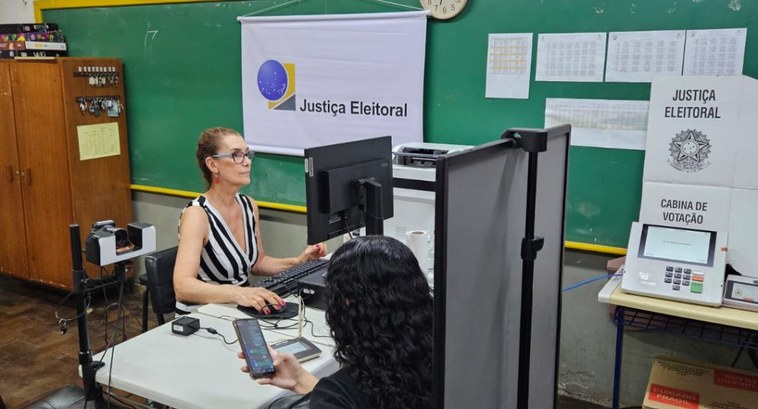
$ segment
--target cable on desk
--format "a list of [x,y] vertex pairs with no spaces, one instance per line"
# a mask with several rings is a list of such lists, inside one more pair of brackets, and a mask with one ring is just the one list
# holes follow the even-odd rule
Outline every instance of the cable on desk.
[[259,321],[263,321],[267,324],[261,324],[261,328],[266,329],[290,329],[294,328],[298,326],[298,322],[296,321],[292,322],[287,325],[280,325],[280,322],[288,320],[293,320],[291,317],[286,319],[276,319],[275,322],[271,323],[268,321],[275,321],[273,320],[265,320],[259,319]]
[[[261,316],[257,318],[260,324],[261,328],[266,329],[290,329],[295,327],[299,325],[299,321],[294,319],[294,317],[290,318],[269,317],[265,316]],[[279,325],[283,321],[294,321],[287,325]]]
[[211,327],[200,327],[200,329],[202,329],[211,334],[220,336],[225,344],[230,345],[237,343],[237,339],[234,340],[230,342],[227,341],[224,335],[220,333],[215,329]]
[[[298,309],[297,320],[293,318],[281,318],[261,316],[257,318],[260,322],[265,322],[266,324],[260,323],[262,329],[276,329],[285,330],[294,328],[298,328],[298,337],[301,335],[305,311],[305,308],[303,298],[298,295],[293,293],[292,295],[298,298]],[[295,321],[287,325],[280,325],[280,322],[288,320],[292,320]]]
[[613,277],[621,276],[622,274],[618,273],[610,276],[608,274],[604,274],[594,277],[580,281],[562,289],[563,292],[566,292],[582,286],[602,279],[609,279]]
[[306,307],[305,303],[305,299],[302,295],[302,291],[295,296],[298,298],[298,332],[297,334],[298,338],[302,336],[303,329],[305,325],[307,319],[305,315]]
[[301,293],[296,295],[299,300],[299,309],[298,324],[299,324],[297,337],[302,337],[302,330],[310,323],[311,327],[310,332],[312,337],[317,338],[328,338],[331,336],[326,336],[316,335],[314,332],[315,324],[306,317],[305,313],[307,307],[305,303],[305,298]]
[[311,321],[307,319],[305,321],[306,326],[307,324],[311,324],[311,328],[310,330],[311,336],[313,336],[315,338],[331,338],[331,335],[316,335],[314,332],[315,328],[315,324]]
[[[305,314],[306,309],[305,298],[302,293],[295,295],[298,297],[300,304],[300,317],[299,317],[302,322],[302,329],[310,323],[311,327],[310,331],[311,335],[315,338],[331,338],[331,335],[317,335],[314,333],[315,329],[315,324],[306,317]],[[302,330],[298,332],[298,337],[302,336]]]

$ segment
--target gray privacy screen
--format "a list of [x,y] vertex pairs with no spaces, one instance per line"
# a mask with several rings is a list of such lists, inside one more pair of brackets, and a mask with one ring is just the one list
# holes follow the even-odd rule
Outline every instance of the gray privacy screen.
[[[525,228],[528,153],[519,148],[508,148],[509,143],[502,140],[439,159],[437,170],[435,269],[435,397],[438,408],[515,408],[517,395],[519,333],[522,264],[520,250]],[[568,135],[548,140],[548,149],[539,156],[535,235],[545,237],[545,244],[535,262],[529,406],[533,408],[551,408],[555,402],[560,300],[560,280],[562,260],[567,147]]]

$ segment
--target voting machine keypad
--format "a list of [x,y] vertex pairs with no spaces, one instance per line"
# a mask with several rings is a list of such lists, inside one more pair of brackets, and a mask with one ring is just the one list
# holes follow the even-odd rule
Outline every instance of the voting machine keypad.
[[623,292],[711,306],[718,306],[722,304],[723,290],[723,278],[726,265],[727,239],[727,232],[690,229],[673,226],[664,226],[634,222],[631,229],[625,268],[621,286]]
[[665,277],[664,282],[667,284],[671,284],[674,291],[681,291],[683,287],[689,287],[690,292],[698,294],[703,292],[704,273],[700,271],[693,271],[692,269],[688,268],[667,265],[665,269]]

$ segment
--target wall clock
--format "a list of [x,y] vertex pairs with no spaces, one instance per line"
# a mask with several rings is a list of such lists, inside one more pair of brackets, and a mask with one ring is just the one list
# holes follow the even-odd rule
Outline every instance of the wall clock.
[[434,18],[444,20],[450,19],[461,13],[467,4],[468,0],[419,0],[423,8],[431,12],[431,16]]

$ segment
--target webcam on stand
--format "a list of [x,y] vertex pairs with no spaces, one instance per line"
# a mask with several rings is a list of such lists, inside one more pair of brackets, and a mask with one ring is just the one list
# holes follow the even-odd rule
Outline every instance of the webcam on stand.
[[126,229],[118,227],[112,219],[94,223],[85,241],[86,259],[95,265],[104,266],[121,262],[155,251],[156,247],[156,234],[155,227],[149,224],[134,222],[128,224]]

